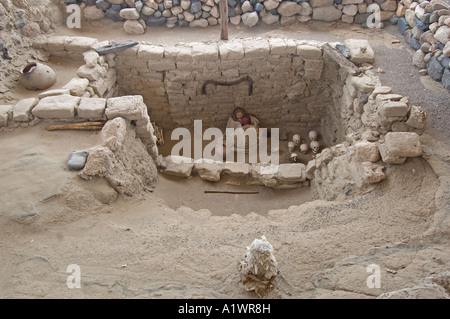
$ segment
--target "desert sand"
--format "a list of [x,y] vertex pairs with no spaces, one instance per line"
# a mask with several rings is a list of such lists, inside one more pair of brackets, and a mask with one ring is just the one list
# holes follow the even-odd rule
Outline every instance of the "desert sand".
[[[357,26],[337,26],[330,24],[311,23],[303,25],[247,28],[230,26],[230,38],[244,36],[280,36],[339,42],[347,37],[368,38],[377,54],[376,63],[383,84],[391,86],[396,93],[410,96],[412,104],[424,106],[430,116],[426,131],[421,136],[424,152],[423,157],[409,158],[404,165],[387,165],[386,172],[388,178],[377,185],[374,190],[361,196],[344,195],[334,202],[316,199],[307,188],[279,191],[261,187],[242,187],[206,182],[194,177],[187,180],[160,175],[155,189],[132,197],[120,196],[103,180],[84,181],[66,166],[71,151],[85,149],[98,144],[99,132],[45,131],[46,123],[42,122],[32,127],[11,129],[0,133],[0,257],[2,261],[0,273],[0,298],[260,298],[253,292],[246,292],[240,281],[238,263],[253,240],[264,235],[273,246],[279,269],[274,286],[263,298],[375,298],[384,293],[415,287],[428,287],[427,277],[440,275],[444,279],[419,296],[435,298],[449,296],[450,236],[450,166],[448,94],[439,84],[421,78],[411,63],[412,52],[403,42],[392,44],[393,40],[401,38],[392,25],[382,30],[363,29]],[[211,28],[203,31],[161,29],[132,39],[154,43],[190,42],[217,39],[220,29]],[[58,29],[59,34],[88,36],[103,39],[123,40],[130,38],[119,30],[109,33],[98,31],[94,27],[78,30]],[[81,273],[81,288],[68,289],[68,265],[78,265]],[[381,288],[369,288],[367,267],[373,264],[380,266]],[[244,195],[203,193],[210,189],[257,190],[260,194]],[[418,296],[411,292],[403,296]]]

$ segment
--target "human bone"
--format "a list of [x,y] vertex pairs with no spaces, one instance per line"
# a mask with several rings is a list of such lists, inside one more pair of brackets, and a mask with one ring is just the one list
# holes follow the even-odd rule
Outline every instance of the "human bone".
[[273,287],[273,282],[278,274],[277,263],[276,259],[273,254],[273,248],[264,235],[259,239],[255,239],[247,250],[243,258],[240,262],[239,267],[243,283],[247,291],[254,291],[259,296],[260,296]]
[[293,137],[293,141],[297,146],[300,145],[301,139],[300,135],[298,134],[294,134]]
[[305,143],[304,143],[300,145],[300,151],[302,154],[306,154],[308,152],[309,148],[307,144]]
[[294,150],[296,145],[294,142],[293,142],[288,142],[288,149],[291,154]]
[[312,141],[310,144],[310,148],[311,148],[313,153],[316,154],[319,152],[320,145],[319,144],[317,141]]
[[308,135],[310,140],[313,141],[317,141],[318,137],[318,135],[317,131],[313,131],[315,130],[311,131],[310,131]]
[[291,153],[290,157],[291,161],[295,163],[298,162],[298,154],[296,153]]

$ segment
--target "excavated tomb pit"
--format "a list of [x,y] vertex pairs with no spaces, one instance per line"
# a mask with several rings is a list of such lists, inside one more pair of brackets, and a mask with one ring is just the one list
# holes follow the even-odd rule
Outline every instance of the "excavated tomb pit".
[[[96,49],[108,44],[87,38],[48,37],[44,42],[36,42],[35,47],[57,56],[83,56],[86,63],[78,69],[76,78],[64,87],[70,94],[94,101],[105,100],[94,117],[112,120],[109,101],[113,99],[130,99],[120,115],[131,122],[156,164],[164,182],[160,196],[168,200],[177,198],[175,182],[182,184],[183,191],[179,190],[180,206],[193,197],[189,190],[190,180],[204,181],[200,188],[205,191],[231,193],[230,203],[239,202],[242,195],[233,193],[257,189],[260,198],[277,198],[279,191],[290,192],[290,200],[279,201],[280,205],[292,205],[319,198],[332,199],[355,195],[365,191],[386,178],[384,169],[386,165],[403,163],[407,157],[420,156],[422,151],[418,137],[425,124],[426,115],[421,107],[409,105],[409,98],[393,93],[389,87],[384,87],[371,69],[375,54],[366,40],[346,40],[345,44],[352,54],[348,60],[336,48],[336,43],[325,43],[284,38],[257,38],[182,44],[167,46],[140,43],[123,50],[98,56]],[[269,137],[274,127],[279,130],[279,163],[219,162],[172,153],[176,141],[171,138],[171,133],[178,128],[185,128],[194,135],[194,121],[201,121],[203,133],[207,128],[218,128],[224,133],[230,115],[237,106],[259,119],[259,128],[267,128]],[[310,143],[308,133],[312,130],[318,132],[320,148],[318,153],[301,154],[297,146],[299,162],[291,163],[287,144],[292,140],[294,134],[300,134],[303,143]],[[196,203],[204,208],[204,203],[218,194],[203,194]],[[142,117],[136,117],[136,104],[145,106],[147,113]],[[80,117],[79,111],[74,113],[74,118]]]

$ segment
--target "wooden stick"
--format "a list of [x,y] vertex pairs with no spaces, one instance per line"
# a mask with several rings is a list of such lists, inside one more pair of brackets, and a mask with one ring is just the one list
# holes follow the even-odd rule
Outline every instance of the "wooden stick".
[[226,0],[220,0],[220,9],[221,29],[221,37],[220,35],[221,40],[228,40],[228,1]]
[[106,123],[102,122],[81,122],[79,123],[73,123],[54,125],[49,126],[46,128],[48,131],[61,130],[101,130],[103,126]]
[[259,194],[259,192],[255,191],[209,191],[207,190],[203,192],[206,193],[217,193],[234,194]]

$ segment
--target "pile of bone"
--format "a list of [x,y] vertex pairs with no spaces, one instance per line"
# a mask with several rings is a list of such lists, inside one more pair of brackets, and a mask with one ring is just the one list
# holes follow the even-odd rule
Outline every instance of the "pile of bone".
[[421,75],[429,75],[433,80],[441,82],[446,89],[450,90],[450,4],[442,0],[433,0],[429,1],[425,0],[418,1],[408,0],[401,0],[396,14],[400,17],[397,23],[399,31],[404,37],[407,43],[416,51],[413,57],[413,64],[418,68]]
[[303,140],[299,134],[293,134],[292,141],[288,142],[288,150],[290,154],[290,160],[295,163],[299,162],[299,154],[296,152],[296,148],[298,148],[301,154],[307,154],[311,150],[313,154],[317,154],[320,149],[320,145],[318,141],[318,135],[317,131],[310,131],[308,134],[309,142]]
[[[121,21],[126,32],[132,34],[144,34],[147,26],[165,26],[169,28],[180,27],[205,27],[218,25],[220,21],[220,0],[64,0],[65,5],[78,4],[82,7],[84,18],[88,20],[97,20],[106,17],[116,22]],[[237,25],[243,24],[251,28],[261,22],[269,25],[276,24],[287,25],[298,22],[305,22],[312,20],[329,22],[334,21],[341,21],[345,23],[355,23],[365,25],[371,13],[368,7],[374,0],[231,0],[227,0],[228,6],[228,16],[230,24]],[[379,4],[380,16],[382,21],[390,19],[394,14],[397,7],[397,0],[375,0]]]

